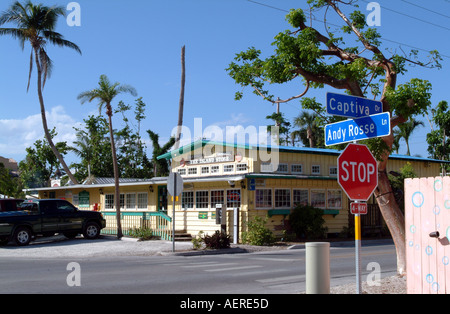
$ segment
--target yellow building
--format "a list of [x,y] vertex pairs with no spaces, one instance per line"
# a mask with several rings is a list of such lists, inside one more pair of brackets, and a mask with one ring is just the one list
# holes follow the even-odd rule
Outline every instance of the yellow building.
[[[268,217],[268,226],[277,236],[281,236],[286,227],[289,213],[296,204],[310,204],[315,207],[322,209],[328,233],[337,234],[350,224],[349,201],[337,182],[337,158],[341,152],[330,149],[319,149],[288,147],[274,147],[239,145],[199,140],[157,158],[171,160],[171,171],[176,172],[183,178],[184,186],[183,192],[175,204],[175,218],[176,230],[195,235],[200,231],[211,234],[222,227],[216,223],[216,208],[221,206],[225,212],[227,231],[235,240],[246,227],[246,222],[255,216]],[[148,179],[120,179],[120,196],[123,231],[145,225],[164,237],[169,238],[173,204],[167,192],[167,177]],[[40,198],[65,198],[81,209],[101,210],[107,219],[108,231],[115,232],[114,180],[110,178],[96,178],[78,185],[38,189]],[[423,158],[392,155],[388,163],[388,171],[398,171],[409,161],[419,177],[427,177],[439,175],[439,161]]]

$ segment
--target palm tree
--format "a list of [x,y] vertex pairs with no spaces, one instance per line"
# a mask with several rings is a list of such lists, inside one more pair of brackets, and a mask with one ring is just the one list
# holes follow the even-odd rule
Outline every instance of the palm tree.
[[119,239],[123,236],[122,231],[120,217],[120,202],[119,179],[119,171],[114,138],[114,134],[112,124],[112,118],[113,112],[111,103],[116,96],[122,93],[129,93],[134,96],[137,96],[137,92],[133,87],[126,85],[122,85],[118,83],[111,84],[106,75],[101,75],[98,85],[98,88],[80,93],[77,98],[81,101],[83,105],[86,101],[91,102],[96,99],[98,100],[99,111],[100,113],[104,105],[106,108],[106,115],[108,116],[108,120],[112,154],[114,170],[115,190],[114,200],[116,209],[117,229],[117,236]]
[[309,147],[313,149],[316,145],[315,136],[314,132],[317,126],[316,121],[317,115],[313,113],[314,114],[311,114],[305,111],[303,111],[295,118],[294,123],[294,125],[300,128],[301,128],[300,132],[305,132],[306,130],[306,136],[309,141]]
[[38,76],[37,84],[42,120],[45,136],[53,152],[74,185],[78,183],[54,144],[49,132],[47,123],[46,114],[42,90],[45,86],[46,80],[50,77],[52,68],[52,62],[47,53],[46,48],[47,43],[63,47],[67,47],[73,49],[81,54],[80,48],[75,44],[64,39],[62,35],[54,31],[57,21],[60,16],[65,16],[65,8],[56,6],[48,7],[41,4],[35,5],[30,1],[21,4],[18,0],[11,5],[11,7],[0,16],[0,25],[7,23],[15,24],[17,28],[0,28],[0,35],[9,35],[16,39],[18,39],[23,50],[27,40],[31,45],[32,49],[30,57],[30,63],[27,90],[29,90],[31,75],[33,68],[33,61],[35,62]]
[[404,139],[406,143],[407,147],[407,155],[410,156],[410,152],[409,139],[412,134],[417,127],[420,126],[424,126],[424,122],[418,121],[412,119],[398,126],[400,131],[399,131],[398,135],[399,137]]
[[159,135],[150,130],[146,130],[152,142],[153,150],[152,161],[154,169],[154,177],[163,176],[167,176],[169,173],[169,165],[166,159],[162,159],[158,160],[157,157],[164,154],[168,152],[172,146],[174,146],[176,140],[173,136],[169,140],[165,145],[161,147],[159,143]]
[[77,141],[72,142],[78,147],[69,147],[69,150],[73,152],[84,161],[87,163],[88,171],[88,179],[92,178],[91,177],[91,167],[93,155],[93,146],[91,145],[90,138],[89,134],[85,131],[84,130],[80,130],[76,133]]

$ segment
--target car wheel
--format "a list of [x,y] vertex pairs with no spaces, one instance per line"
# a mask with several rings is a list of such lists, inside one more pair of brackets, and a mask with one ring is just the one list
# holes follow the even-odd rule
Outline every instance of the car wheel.
[[29,244],[31,240],[32,236],[32,234],[29,228],[23,227],[18,227],[14,234],[14,241],[17,245],[21,246],[25,246]]
[[88,239],[94,239],[98,238],[100,234],[100,230],[101,230],[98,224],[94,222],[90,222],[86,224],[83,234],[84,237]]

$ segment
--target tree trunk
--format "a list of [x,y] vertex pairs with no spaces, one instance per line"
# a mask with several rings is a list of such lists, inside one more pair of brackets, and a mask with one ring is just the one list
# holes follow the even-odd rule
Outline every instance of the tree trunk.
[[[382,157],[383,161],[378,163],[378,186],[374,193],[376,198],[382,215],[390,232],[395,245],[397,256],[397,273],[400,275],[406,275],[406,265],[405,220],[404,215],[397,203],[389,181],[386,169],[389,156],[389,153],[385,153]],[[390,148],[393,144],[389,145],[389,142],[394,140],[392,133],[390,136],[383,138]]]
[[38,54],[36,50],[34,50],[38,75],[38,81],[37,79],[38,87],[38,95],[40,104],[41,114],[44,132],[47,140],[54,154],[62,166],[64,170],[69,177],[73,184],[78,184],[78,182],[71,172],[64,160],[62,156],[59,152],[54,144],[48,128],[45,110],[44,101],[42,93],[42,72],[41,67],[39,61]]
[[114,135],[112,125],[112,109],[110,104],[106,104],[106,109],[107,109],[106,113],[108,117],[110,137],[111,144],[111,148],[113,160],[114,176],[115,186],[114,201],[116,210],[117,232],[117,238],[119,239],[123,237],[121,224],[120,203],[120,195],[119,176],[119,172],[116,152],[114,139]]
[[179,108],[178,119],[176,139],[174,149],[178,149],[179,148],[181,135],[183,120],[184,101],[185,85],[185,46],[183,46],[181,52],[182,76],[181,74],[181,87],[179,104]]

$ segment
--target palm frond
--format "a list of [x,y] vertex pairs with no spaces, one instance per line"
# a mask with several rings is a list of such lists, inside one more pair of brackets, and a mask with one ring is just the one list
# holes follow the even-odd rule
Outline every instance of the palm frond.
[[80,54],[82,54],[81,49],[74,43],[70,41],[63,39],[62,35],[56,32],[50,31],[43,31],[44,37],[51,43],[60,47],[67,47],[73,49],[79,53]]

